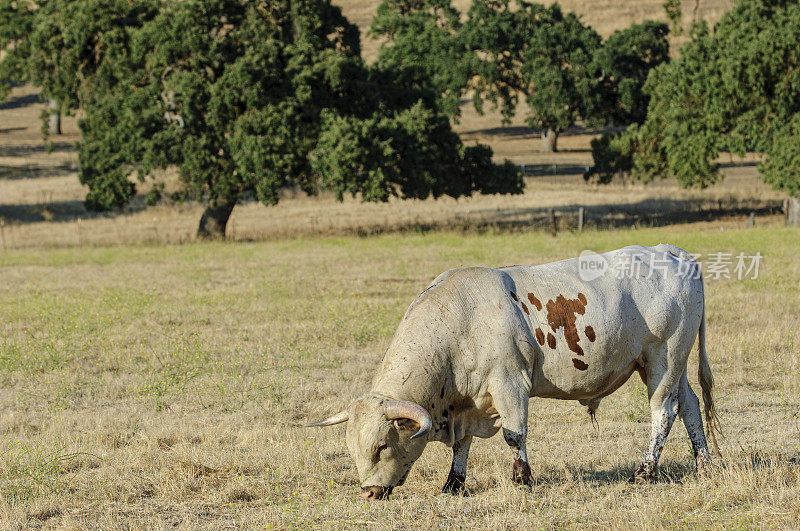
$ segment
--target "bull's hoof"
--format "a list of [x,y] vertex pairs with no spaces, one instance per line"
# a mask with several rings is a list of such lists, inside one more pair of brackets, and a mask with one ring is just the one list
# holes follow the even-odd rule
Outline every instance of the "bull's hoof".
[[519,459],[515,459],[512,474],[512,480],[518,484],[530,487],[533,485],[531,471],[528,463]]
[[696,460],[697,474],[698,478],[709,479],[712,475],[713,469],[713,465],[711,460],[707,457],[701,457]]
[[442,489],[442,493],[457,496],[467,496],[469,493],[465,486],[465,477],[457,476],[451,472],[448,477]]
[[629,480],[628,483],[635,484],[643,484],[652,482],[654,478],[654,468],[651,463],[646,462],[639,465],[633,475]]

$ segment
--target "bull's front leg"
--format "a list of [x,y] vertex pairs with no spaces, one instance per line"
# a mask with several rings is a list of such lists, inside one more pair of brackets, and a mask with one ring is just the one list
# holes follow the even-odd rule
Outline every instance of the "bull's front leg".
[[532,486],[532,478],[531,471],[527,457],[526,444],[527,428],[517,431],[503,428],[503,435],[506,442],[512,449],[513,453],[513,457],[512,480],[516,483],[528,486]]
[[453,458],[451,468],[447,479],[442,489],[443,493],[455,495],[463,495],[468,494],[465,485],[468,455],[472,439],[472,435],[468,435],[453,444]]
[[493,396],[495,407],[500,415],[504,439],[511,449],[513,457],[512,480],[517,483],[528,486],[533,485],[531,471],[528,460],[526,447],[528,406],[529,398],[527,390],[520,389],[516,393],[512,388]]

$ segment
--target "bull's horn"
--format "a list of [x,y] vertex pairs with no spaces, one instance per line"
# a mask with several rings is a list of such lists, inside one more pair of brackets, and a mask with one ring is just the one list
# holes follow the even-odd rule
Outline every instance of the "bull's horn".
[[418,423],[420,429],[410,438],[414,439],[424,435],[432,428],[432,419],[429,413],[421,406],[413,402],[398,400],[387,400],[384,405],[384,410],[386,418],[390,420],[405,418],[412,420]]
[[318,427],[329,426],[345,422],[349,419],[349,413],[348,409],[346,409],[324,420],[312,423],[306,424],[305,427]]

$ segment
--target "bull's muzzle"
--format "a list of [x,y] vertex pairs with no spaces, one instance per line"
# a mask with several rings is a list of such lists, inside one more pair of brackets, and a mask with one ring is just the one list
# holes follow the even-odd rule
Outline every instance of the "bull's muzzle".
[[368,500],[382,500],[388,498],[392,491],[393,487],[373,486],[367,487],[362,487],[362,497]]

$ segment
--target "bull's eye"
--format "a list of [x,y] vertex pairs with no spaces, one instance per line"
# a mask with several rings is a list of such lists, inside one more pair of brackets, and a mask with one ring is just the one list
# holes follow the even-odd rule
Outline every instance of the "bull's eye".
[[419,424],[411,419],[395,419],[395,425],[399,430],[412,431],[417,431],[419,428]]
[[388,445],[384,444],[377,446],[375,453],[375,458],[376,460],[380,459],[381,455],[383,451],[388,449]]

